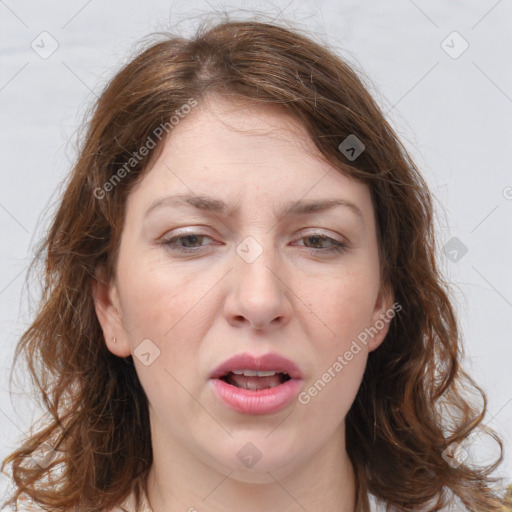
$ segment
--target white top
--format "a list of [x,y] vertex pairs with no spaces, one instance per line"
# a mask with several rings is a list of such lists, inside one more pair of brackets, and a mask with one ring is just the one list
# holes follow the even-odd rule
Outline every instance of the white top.
[[[143,499],[142,509],[140,511],[136,511],[135,508],[134,495],[129,496],[126,501],[122,504],[123,508],[129,512],[152,512],[148,502],[145,493]],[[369,494],[370,508],[370,512],[385,512],[385,505],[382,503],[378,503],[376,498],[371,494]],[[118,507],[113,512],[120,512],[123,510]]]
[[[132,493],[125,501],[122,506],[126,511],[130,512],[152,512],[148,502],[145,493],[143,496],[143,500],[142,509],[139,511],[135,511],[135,498]],[[370,512],[385,512],[385,504],[382,502],[378,502],[377,498],[371,494],[369,494]],[[122,508],[118,507],[111,512],[122,512]]]
[[[123,509],[129,512],[152,512],[145,494],[143,496],[143,504],[141,509],[136,510],[135,505],[135,495],[131,493],[120,506],[114,508],[109,512],[123,512]],[[29,499],[19,497],[19,504],[22,508],[18,508],[18,512],[46,512],[46,510],[39,507],[32,503]],[[385,512],[385,503],[379,500],[369,492],[370,512]],[[467,512],[467,508],[462,505],[460,501],[456,498],[454,504],[445,509],[445,512]],[[428,512],[428,508],[425,508],[425,512]]]
[[[121,505],[111,510],[111,512],[123,512],[123,509],[129,512],[152,512],[145,494],[143,496],[143,501],[142,508],[137,511],[135,507],[135,495],[131,493]],[[25,498],[20,497],[19,502],[20,507],[17,511],[24,512],[43,512],[44,510]],[[370,493],[369,497],[370,501],[370,512],[385,512],[385,507],[378,506],[375,498]]]

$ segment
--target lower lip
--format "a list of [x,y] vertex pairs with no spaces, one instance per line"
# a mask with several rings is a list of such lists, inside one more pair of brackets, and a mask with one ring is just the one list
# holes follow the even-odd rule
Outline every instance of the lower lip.
[[272,414],[286,407],[298,394],[303,382],[303,379],[291,379],[277,386],[257,391],[249,390],[233,386],[219,379],[211,379],[213,387],[218,397],[230,408],[244,414],[260,415],[265,414]]

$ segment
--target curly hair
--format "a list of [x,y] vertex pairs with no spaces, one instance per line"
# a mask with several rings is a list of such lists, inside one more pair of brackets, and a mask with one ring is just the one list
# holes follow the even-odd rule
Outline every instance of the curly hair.
[[[457,496],[469,511],[499,511],[500,501],[491,475],[504,457],[500,437],[482,423],[486,410],[486,395],[460,366],[463,351],[460,332],[448,289],[436,262],[433,200],[422,176],[370,93],[361,76],[327,44],[284,23],[224,20],[203,22],[192,37],[186,38],[165,32],[154,34],[109,82],[86,118],[86,133],[50,227],[32,264],[44,260],[44,287],[36,317],[17,344],[14,363],[23,355],[35,388],[47,412],[47,423],[4,460],[1,471],[9,463],[16,488],[7,504],[15,504],[22,494],[53,510],[106,510],[119,504],[133,492],[140,503],[152,461],[148,404],[131,356],[120,358],[108,351],[96,314],[91,288],[97,266],[102,263],[111,277],[115,268],[127,197],[160,153],[167,137],[172,136],[170,118],[179,114],[180,107],[213,95],[277,106],[302,124],[321,153],[340,172],[369,186],[376,216],[382,282],[390,286],[403,311],[392,320],[385,342],[370,354],[360,388],[346,419],[346,447],[357,477],[357,512],[369,511],[368,492],[387,503],[388,510],[420,510],[427,505],[436,512]],[[478,427],[489,433],[500,446],[500,457],[493,465],[448,464],[444,457],[449,448],[468,440]],[[353,134],[366,146],[364,152],[352,162],[339,149],[340,143]],[[43,447],[54,450],[48,464],[26,464]],[[133,157],[149,138],[155,143],[147,159]],[[484,400],[479,406],[469,395],[476,390]]]

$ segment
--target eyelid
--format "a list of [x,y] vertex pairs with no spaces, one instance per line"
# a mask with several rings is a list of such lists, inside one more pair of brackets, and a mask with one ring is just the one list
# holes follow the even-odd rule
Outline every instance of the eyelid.
[[[185,247],[177,245],[173,247],[172,245],[180,239],[189,236],[195,236],[212,239],[212,237],[203,232],[203,228],[190,228],[191,230],[179,231],[171,232],[165,235],[160,239],[159,244],[165,247],[170,251],[179,254],[199,254],[203,248],[213,245],[219,244],[213,244],[201,245],[197,247]],[[302,245],[305,249],[318,254],[324,253],[325,255],[335,253],[341,253],[350,248],[350,245],[343,236],[343,240],[339,240],[334,236],[332,236],[320,230],[322,228],[306,228],[306,231],[299,231],[300,236],[294,238],[293,243],[309,237],[317,237],[331,243],[331,247],[325,248],[321,248],[309,247]]]
[[339,237],[343,240],[336,240],[342,242],[348,242],[346,238],[338,233],[332,234],[328,229],[326,232],[325,228],[319,228],[312,227],[308,228],[304,228],[296,233],[303,235],[301,236],[306,236],[309,234],[320,235],[335,239]]
[[[325,228],[320,228],[310,227],[299,230],[295,233],[293,242],[299,238],[294,238],[300,235],[303,237],[315,235],[330,238],[340,243],[349,244],[347,238],[337,233],[332,235],[324,231]],[[168,239],[183,236],[189,236],[196,235],[206,237],[213,238],[213,235],[210,235],[203,231],[209,229],[202,226],[188,228],[190,230],[182,230],[178,228],[163,235],[160,239],[166,238]],[[341,240],[335,238],[340,236]]]

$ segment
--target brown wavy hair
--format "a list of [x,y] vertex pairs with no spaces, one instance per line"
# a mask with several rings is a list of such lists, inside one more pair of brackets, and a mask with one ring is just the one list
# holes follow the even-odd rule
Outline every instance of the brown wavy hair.
[[[369,511],[368,491],[387,504],[389,510],[437,510],[456,497],[471,511],[494,511],[500,508],[499,491],[492,485],[498,480],[490,476],[503,459],[503,445],[498,435],[482,423],[486,410],[486,395],[459,365],[463,354],[460,332],[447,285],[436,263],[433,200],[420,173],[365,85],[362,73],[354,71],[329,44],[284,21],[203,20],[193,37],[186,38],[165,32],[152,34],[129,62],[111,79],[87,116],[85,136],[48,231],[33,262],[44,260],[42,297],[35,319],[18,342],[13,365],[23,355],[37,392],[47,412],[47,422],[2,462],[11,465],[15,489],[7,504],[13,504],[24,495],[53,510],[81,510],[102,511],[119,504],[133,491],[139,503],[152,461],[147,398],[139,382],[131,356],[122,359],[109,353],[95,312],[91,284],[99,265],[105,265],[108,279],[114,273],[127,196],[160,152],[166,137],[107,191],[105,186],[155,132],[156,127],[167,124],[166,136],[172,136],[169,119],[193,98],[198,102],[213,95],[277,106],[297,119],[306,129],[321,154],[341,172],[369,186],[375,211],[383,282],[390,286],[402,310],[392,321],[385,342],[369,356],[361,387],[346,418],[346,447],[357,476],[357,512]],[[499,443],[500,457],[493,465],[448,464],[444,456],[450,444],[466,442],[479,426]],[[351,162],[338,145],[352,134],[365,144],[364,152]],[[26,464],[42,445],[55,448],[49,464]],[[470,396],[475,390],[482,400],[479,406]]]

